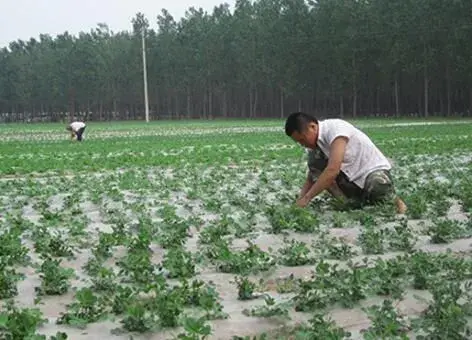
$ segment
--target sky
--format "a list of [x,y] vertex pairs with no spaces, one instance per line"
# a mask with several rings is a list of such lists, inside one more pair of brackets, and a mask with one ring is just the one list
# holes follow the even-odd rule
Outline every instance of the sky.
[[149,21],[151,28],[157,28],[156,18],[163,8],[167,9],[177,21],[184,15],[186,10],[192,6],[196,8],[201,7],[211,13],[214,6],[227,2],[233,10],[234,0],[171,0],[165,1],[153,0],[19,0],[0,0],[0,47],[5,47],[11,42],[19,39],[28,41],[31,37],[39,38],[39,34],[49,34],[53,37],[66,31],[76,36],[82,30],[87,32],[96,27],[98,23],[106,23],[113,32],[132,29],[131,20],[137,12],[143,12]]

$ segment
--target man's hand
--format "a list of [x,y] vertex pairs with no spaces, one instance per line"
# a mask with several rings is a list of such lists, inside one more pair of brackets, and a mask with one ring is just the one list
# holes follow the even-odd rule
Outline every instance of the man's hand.
[[300,198],[296,201],[297,206],[303,208],[304,208],[309,204],[309,200],[304,196]]
[[323,191],[329,189],[334,183],[336,178],[339,173],[343,160],[348,138],[344,137],[338,137],[332,142],[330,150],[330,155],[327,166],[320,175],[316,181],[311,187],[305,195],[297,201],[297,206],[305,206],[315,197]]

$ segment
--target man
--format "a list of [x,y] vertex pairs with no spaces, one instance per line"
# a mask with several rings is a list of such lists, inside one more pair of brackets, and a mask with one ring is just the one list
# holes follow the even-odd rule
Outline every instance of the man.
[[286,120],[285,129],[286,135],[306,148],[308,153],[308,172],[306,180],[296,204],[301,207],[306,207],[312,199],[325,190],[337,198],[355,201],[361,205],[381,203],[391,201],[395,204],[397,212],[402,214],[406,212],[406,205],[395,193],[393,182],[390,172],[391,164],[378,148],[374,144],[368,136],[348,122],[340,119],[328,119],[319,121],[314,117],[301,112],[291,114]]
[[71,132],[71,139],[77,138],[77,141],[82,141],[82,137],[86,127],[86,124],[83,122],[77,121],[75,121],[71,123],[66,129]]

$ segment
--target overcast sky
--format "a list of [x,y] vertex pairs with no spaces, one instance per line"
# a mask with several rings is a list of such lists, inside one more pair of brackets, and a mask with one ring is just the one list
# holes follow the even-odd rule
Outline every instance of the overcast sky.
[[100,22],[106,23],[112,31],[131,30],[131,20],[137,12],[143,12],[149,21],[152,28],[157,28],[156,19],[162,8],[167,9],[176,20],[183,16],[188,8],[192,6],[196,8],[201,7],[211,13],[214,6],[226,2],[233,8],[234,0],[170,0],[166,1],[158,0],[0,0],[0,47],[8,46],[10,42],[19,39],[28,40],[32,37],[38,38],[40,33],[47,34],[54,36],[67,30],[71,34],[75,35],[81,31],[89,31]]

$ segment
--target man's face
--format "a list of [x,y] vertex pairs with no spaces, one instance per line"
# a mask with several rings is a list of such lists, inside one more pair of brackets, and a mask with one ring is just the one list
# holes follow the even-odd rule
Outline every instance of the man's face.
[[291,137],[294,141],[307,148],[314,149],[315,149],[316,145],[317,138],[318,132],[318,125],[314,122],[310,122],[305,128],[302,132],[295,131],[291,136]]

